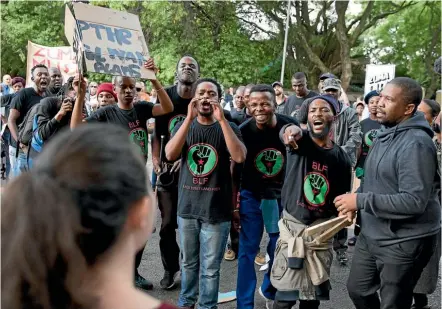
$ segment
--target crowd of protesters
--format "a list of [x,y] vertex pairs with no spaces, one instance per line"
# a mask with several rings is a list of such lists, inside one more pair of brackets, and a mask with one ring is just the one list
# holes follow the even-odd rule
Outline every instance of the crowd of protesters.
[[[139,274],[138,270],[148,238],[153,231],[157,205],[161,214],[159,253],[165,271],[159,285],[165,290],[176,289],[177,277],[181,275],[181,289],[177,306],[181,308],[217,308],[222,258],[230,261],[238,259],[237,308],[254,309],[255,292],[258,282],[254,264],[265,265],[267,255],[269,267],[257,291],[269,308],[291,308],[298,302],[301,309],[319,308],[321,301],[330,300],[330,271],[334,254],[341,265],[348,264],[347,245],[356,246],[346,289],[356,309],[429,309],[427,296],[436,289],[441,251],[440,236],[440,153],[441,149],[440,104],[423,98],[422,88],[415,80],[404,77],[393,78],[379,91],[371,91],[351,104],[337,76],[326,72],[320,75],[317,91],[309,90],[306,73],[296,72],[291,79],[292,94],[287,96],[282,83],[241,85],[224,90],[215,79],[200,77],[200,65],[192,56],[183,56],[177,63],[175,84],[165,88],[158,79],[150,80],[152,91],[146,91],[145,83],[126,76],[115,76],[111,83],[95,83],[78,74],[64,81],[60,70],[39,64],[30,70],[32,85],[26,85],[24,78],[5,75],[1,84],[3,177],[9,180],[2,197],[2,305],[10,308],[174,308],[142,292],[153,288],[153,283]],[[269,235],[266,255],[259,251],[264,231]],[[153,59],[148,59],[144,67],[158,73]],[[355,237],[348,239],[347,227],[355,223]],[[153,172],[145,167],[151,156]],[[353,193],[354,181],[361,182]]]

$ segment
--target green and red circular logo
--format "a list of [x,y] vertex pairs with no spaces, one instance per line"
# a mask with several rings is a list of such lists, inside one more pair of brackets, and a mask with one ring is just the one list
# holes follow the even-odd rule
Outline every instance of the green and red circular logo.
[[148,135],[145,129],[138,127],[129,132],[129,136],[130,140],[139,147],[141,154],[145,157],[147,157],[148,153]]
[[373,130],[369,130],[364,136],[364,143],[369,147],[371,147],[372,146],[375,139],[377,137],[378,131],[377,129],[371,129]]
[[279,150],[272,148],[268,148],[263,150],[256,156],[255,161],[254,160],[256,169],[260,172],[266,177],[273,177],[279,174],[283,167],[284,163],[284,158],[282,154]]
[[204,177],[212,173],[217,165],[218,159],[218,155],[215,149],[212,145],[201,143],[190,146],[188,151],[187,160],[189,170],[194,176],[199,177]]
[[175,116],[169,121],[168,130],[169,128],[169,133],[172,133],[175,127],[179,122],[183,121],[186,117],[186,115],[180,114]]
[[310,172],[305,176],[304,181],[303,187],[304,191],[304,196],[308,203],[313,206],[322,206],[325,204],[326,200],[329,190],[329,184],[326,178],[322,174],[315,172]]

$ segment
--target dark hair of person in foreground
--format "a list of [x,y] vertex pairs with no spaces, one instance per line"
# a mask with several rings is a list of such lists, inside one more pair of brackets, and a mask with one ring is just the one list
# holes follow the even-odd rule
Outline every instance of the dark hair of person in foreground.
[[31,171],[23,174],[7,185],[2,194],[1,220],[1,273],[2,307],[10,309],[89,308],[159,308],[162,303],[135,288],[133,282],[135,253],[143,248],[152,230],[155,213],[153,197],[150,192],[145,164],[141,155],[122,128],[106,124],[92,124],[74,130],[61,132],[47,145]]

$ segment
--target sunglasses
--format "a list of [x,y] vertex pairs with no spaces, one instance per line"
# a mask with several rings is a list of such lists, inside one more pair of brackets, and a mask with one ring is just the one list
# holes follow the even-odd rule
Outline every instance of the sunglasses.
[[136,88],[137,92],[140,92],[142,89],[143,88]]

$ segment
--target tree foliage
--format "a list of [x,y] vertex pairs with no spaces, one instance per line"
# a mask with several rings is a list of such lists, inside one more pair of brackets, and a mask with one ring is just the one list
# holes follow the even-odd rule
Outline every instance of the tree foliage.
[[441,45],[441,12],[440,3],[431,1],[423,1],[412,7],[401,12],[390,19],[386,19],[379,27],[372,29],[365,38],[366,53],[370,55],[371,58],[380,63],[389,63],[396,64],[396,75],[401,76],[408,76],[419,80],[423,86],[427,88],[426,95],[428,97],[432,95],[438,88],[440,84],[440,76],[433,71],[433,65],[435,60],[440,57]]
[[[216,78],[226,86],[260,82],[269,83],[279,79],[283,52],[284,33],[287,10],[287,1],[163,1],[125,1],[95,0],[91,4],[130,12],[139,16],[150,52],[160,69],[159,78],[166,84],[173,83],[176,63],[183,54],[191,54],[197,59],[201,67],[201,76]],[[344,88],[352,81],[363,81],[364,67],[371,57],[380,62],[392,62],[399,65],[398,70],[429,85],[436,85],[437,81],[425,73],[440,48],[440,28],[440,10],[435,3],[420,3],[400,1],[377,1],[361,2],[361,12],[350,12],[348,1],[292,1],[285,73],[286,82],[296,70],[307,72],[312,87],[316,86],[317,77],[323,72],[333,72],[342,79]],[[31,40],[38,44],[50,46],[68,45],[64,35],[63,17],[64,13],[63,2],[55,1],[24,1],[12,0],[1,2],[2,28],[1,56],[2,73],[25,75],[27,41]],[[391,47],[394,52],[377,57],[380,47]],[[91,74],[90,80],[110,80],[110,76]],[[419,66],[418,57],[425,57],[425,66]],[[422,35],[417,29],[422,29],[427,35]],[[383,42],[374,46],[368,43]]]

